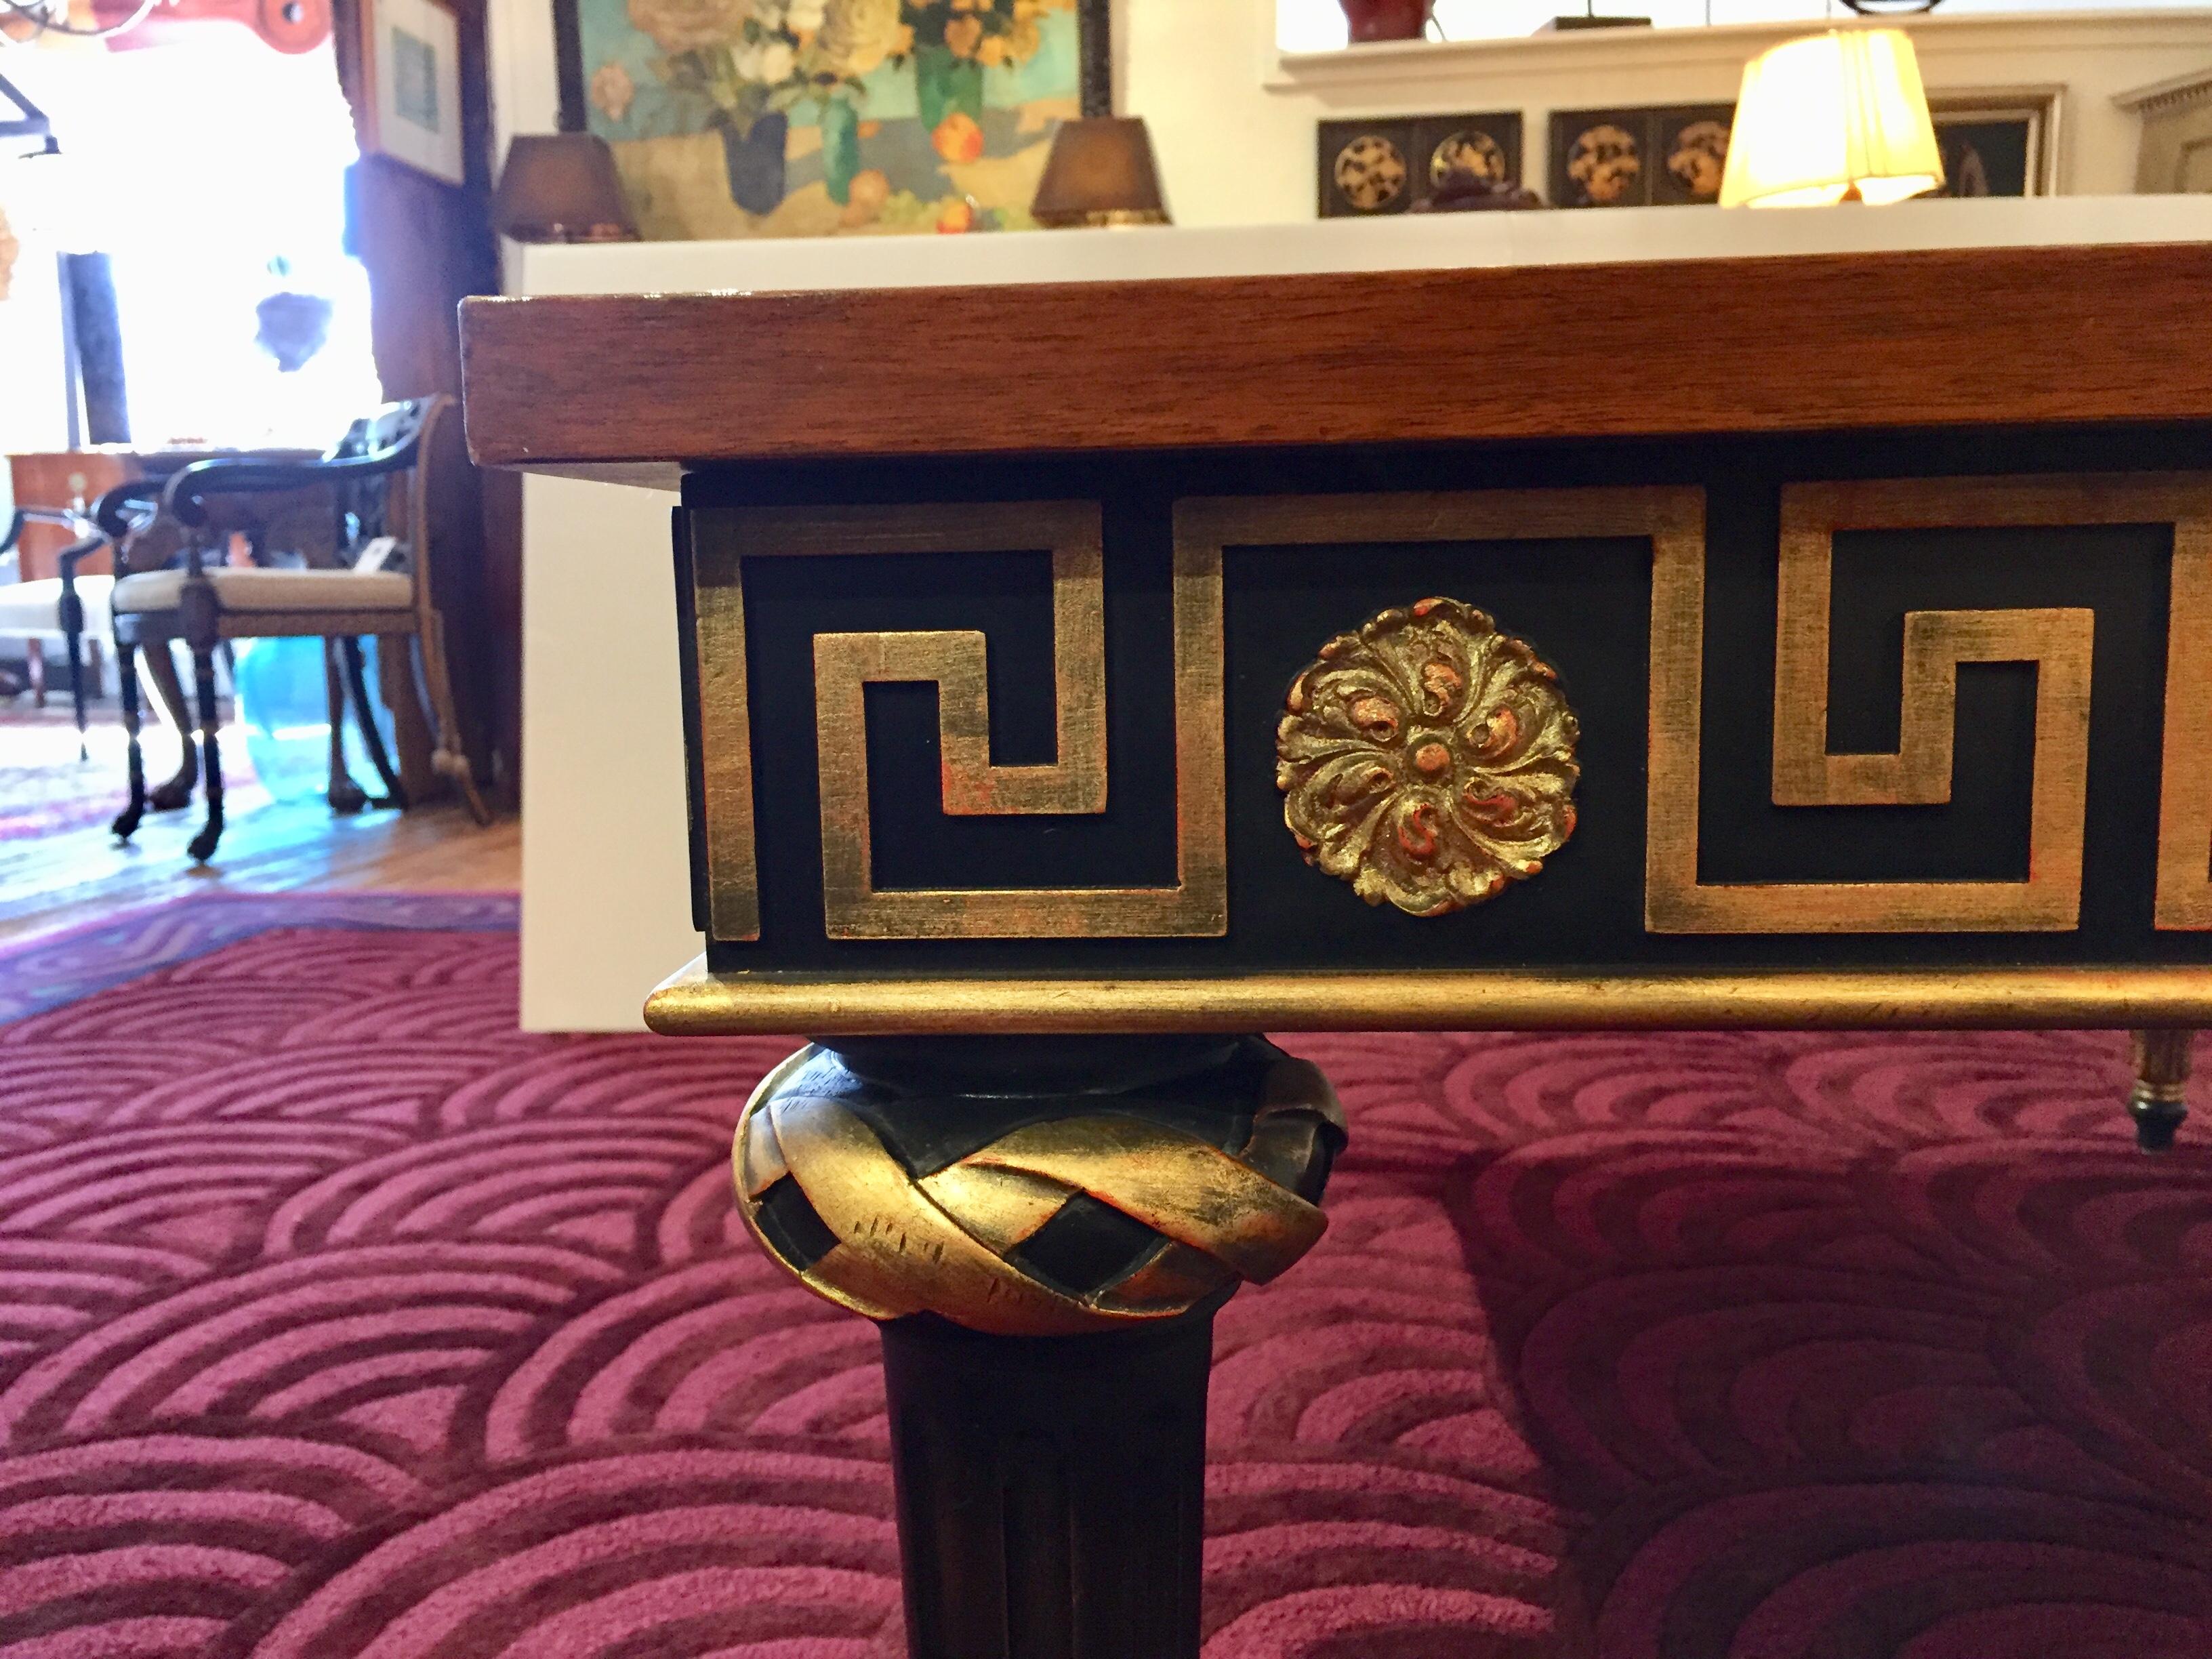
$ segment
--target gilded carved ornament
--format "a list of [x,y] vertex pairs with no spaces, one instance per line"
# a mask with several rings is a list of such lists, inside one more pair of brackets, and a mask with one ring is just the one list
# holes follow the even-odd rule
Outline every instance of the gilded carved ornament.
[[1493,897],[1512,881],[1534,875],[1574,832],[1578,726],[1552,670],[1524,641],[1500,633],[1488,615],[1452,599],[1433,598],[1381,612],[1356,632],[1337,635],[1291,684],[1277,733],[1277,784],[1285,794],[1285,820],[1310,865],[1346,881],[1371,905],[1387,901],[1414,916],[1440,915]]

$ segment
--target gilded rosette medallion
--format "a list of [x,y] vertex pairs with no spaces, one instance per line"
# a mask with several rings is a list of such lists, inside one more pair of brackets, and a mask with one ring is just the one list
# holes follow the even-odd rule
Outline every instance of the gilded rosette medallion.
[[1550,667],[1523,641],[1499,633],[1489,615],[1449,598],[1383,611],[1358,630],[1334,637],[1291,684],[1278,731],[1278,787],[1285,793],[1285,820],[1311,865],[1346,881],[1371,905],[1387,901],[1415,916],[1440,915],[1494,896],[1510,881],[1534,875],[1574,831],[1578,725]]

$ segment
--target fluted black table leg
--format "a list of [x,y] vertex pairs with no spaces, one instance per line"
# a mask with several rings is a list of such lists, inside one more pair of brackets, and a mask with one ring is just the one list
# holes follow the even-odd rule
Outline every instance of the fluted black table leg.
[[1209,1310],[1132,1332],[1030,1339],[985,1336],[926,1314],[883,1327],[910,1653],[921,1659],[1087,1659],[1092,1655],[1194,1659],[1198,1652],[1206,1406],[1213,1316]]

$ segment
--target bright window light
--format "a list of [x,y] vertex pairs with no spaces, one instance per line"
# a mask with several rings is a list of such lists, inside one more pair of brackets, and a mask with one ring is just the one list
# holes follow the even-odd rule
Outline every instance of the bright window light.
[[[277,53],[244,30],[208,27],[204,39],[127,52],[10,52],[8,69],[49,111],[63,154],[14,166],[54,170],[42,183],[59,251],[107,252],[113,264],[132,443],[143,451],[173,444],[324,448],[382,398],[369,351],[367,276],[343,251],[344,171],[358,153],[330,47],[295,56]],[[321,296],[334,303],[327,343],[301,370],[283,374],[257,343],[257,303],[281,288]],[[42,280],[18,265],[18,283]]]

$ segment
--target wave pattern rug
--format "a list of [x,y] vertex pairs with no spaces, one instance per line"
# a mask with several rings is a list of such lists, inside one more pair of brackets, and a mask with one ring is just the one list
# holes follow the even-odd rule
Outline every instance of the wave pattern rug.
[[[1206,1567],[1206,1659],[2185,1659],[2212,1649],[2212,1163],[2195,1145],[2154,1162],[2130,1147],[2120,1044],[2104,1036],[1323,1036],[1296,1042],[1337,1079],[1354,1125],[1322,1244],[1273,1287],[1240,1295],[1218,1323]],[[902,1652],[880,1378],[871,1329],[796,1290],[732,1224],[726,1142],[745,1091],[788,1043],[528,1036],[516,1031],[510,901],[369,898],[194,901],[0,957],[0,1655],[27,1659],[885,1659]]]

